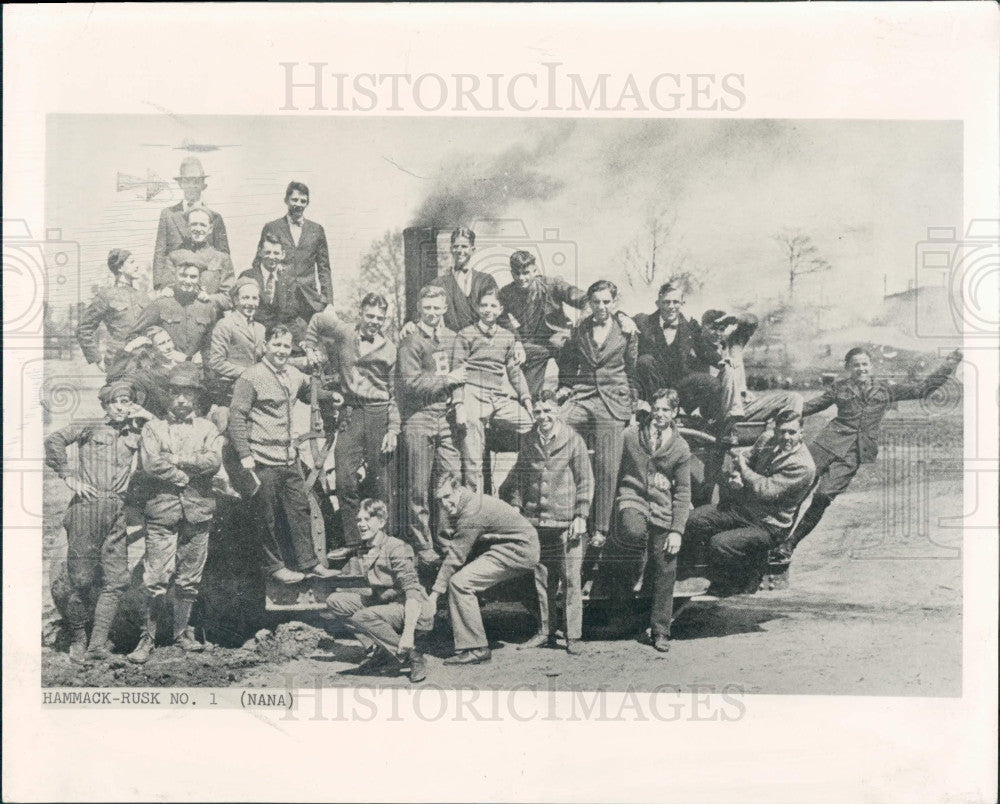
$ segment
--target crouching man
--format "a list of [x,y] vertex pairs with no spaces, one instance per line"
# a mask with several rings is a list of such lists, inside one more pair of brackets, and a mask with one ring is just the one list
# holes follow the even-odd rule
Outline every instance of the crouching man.
[[[465,487],[457,477],[449,475],[443,477],[436,493],[453,526],[453,535],[424,610],[425,618],[433,616],[440,596],[447,591],[450,617],[454,634],[455,654],[443,662],[449,665],[480,664],[492,660],[476,594],[525,572],[533,571],[540,558],[539,538],[534,526],[513,507],[500,500],[478,494]],[[468,561],[474,549],[478,557]]]
[[[151,415],[135,403],[135,393],[129,381],[117,380],[103,387],[98,395],[105,412],[105,421],[91,425],[74,424],[53,433],[45,439],[46,464],[59,474],[74,495],[63,519],[68,544],[67,565],[69,593],[60,611],[72,631],[70,658],[74,663],[85,663],[87,658],[106,658],[110,653],[108,638],[121,595],[129,585],[124,496],[132,476],[135,454],[139,447],[139,428]],[[98,575],[101,580],[95,611],[91,611],[87,601]],[[67,456],[67,446],[77,444],[77,465],[71,469]],[[86,624],[92,616],[93,626],[88,650]],[[63,597],[53,594],[58,604]]]
[[729,481],[729,492],[724,503],[702,506],[694,510],[688,519],[681,552],[682,562],[687,568],[699,547],[708,545],[708,569],[712,594],[725,595],[755,591],[765,567],[769,550],[782,542],[791,529],[799,506],[808,494],[815,475],[815,463],[803,442],[802,419],[793,412],[785,411],[777,416],[773,433],[765,432],[750,450],[738,453]]
[[362,572],[366,577],[372,593],[363,595],[353,591],[337,591],[327,597],[326,602],[337,621],[353,633],[366,650],[367,659],[357,670],[362,672],[377,671],[401,661],[410,665],[410,682],[415,683],[425,680],[427,672],[425,658],[415,648],[414,637],[427,595],[419,582],[412,548],[402,541],[387,534],[385,529],[388,517],[387,506],[381,500],[365,499],[359,505],[356,520],[363,551],[361,555]]
[[587,520],[594,494],[594,478],[587,449],[582,437],[562,421],[554,391],[542,390],[535,407],[536,422],[534,431],[523,438],[516,463],[499,489],[500,498],[518,509],[538,531],[542,558],[534,571],[538,603],[539,631],[518,649],[553,645],[559,620],[556,616],[556,595],[561,581],[564,591],[564,630],[567,652],[572,655],[581,653],[583,603],[582,596],[582,563],[587,544]]
[[211,480],[221,467],[223,438],[214,424],[198,415],[204,386],[199,368],[189,362],[173,367],[168,377],[170,402],[166,419],[149,421],[142,430],[140,448],[142,470],[151,480],[150,497],[145,507],[146,529],[143,581],[145,589],[145,625],[137,647],[127,658],[134,663],[145,663],[155,647],[158,611],[172,582],[175,592],[173,627],[173,640],[186,651],[200,651],[203,647],[194,637],[189,621],[193,604],[197,597],[207,554],[209,533],[216,506]]

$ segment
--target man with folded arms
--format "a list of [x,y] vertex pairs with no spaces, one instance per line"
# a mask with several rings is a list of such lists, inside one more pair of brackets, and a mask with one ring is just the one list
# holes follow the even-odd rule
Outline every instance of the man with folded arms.
[[[453,535],[424,610],[425,619],[433,616],[440,596],[447,592],[450,618],[454,636],[456,654],[443,662],[449,665],[481,664],[491,661],[491,653],[484,627],[477,594],[522,573],[533,571],[541,558],[537,530],[515,508],[498,499],[478,494],[465,487],[457,477],[450,475],[442,479],[436,494],[451,519]],[[478,556],[469,560],[474,551]]]

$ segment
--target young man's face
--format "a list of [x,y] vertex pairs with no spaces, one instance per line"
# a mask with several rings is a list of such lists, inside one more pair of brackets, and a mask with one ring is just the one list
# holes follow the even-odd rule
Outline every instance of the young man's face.
[[420,310],[421,320],[424,325],[433,329],[439,326],[443,317],[446,307],[446,303],[443,296],[435,296],[420,299]]
[[260,300],[260,293],[256,285],[251,284],[247,284],[240,287],[238,291],[235,306],[241,313],[249,319],[252,319],[258,309]]
[[278,266],[284,259],[284,248],[279,244],[265,241],[261,247],[260,252],[261,261],[266,270],[270,272],[277,270]]
[[458,508],[460,497],[460,489],[446,483],[438,489],[437,496],[446,512],[449,516],[453,516],[458,512]]
[[362,307],[359,325],[361,333],[367,337],[373,337],[381,332],[383,326],[386,320],[387,312],[383,310],[377,305]]
[[196,266],[184,265],[179,268],[177,274],[177,283],[178,287],[182,292],[189,293],[195,293],[199,289],[200,275],[200,271]]
[[660,295],[657,299],[657,307],[664,322],[668,324],[675,324],[679,319],[684,302],[683,292],[677,290],[672,290]]
[[495,295],[486,295],[481,300],[478,307],[478,313],[481,320],[486,326],[492,326],[497,320],[502,311],[499,301]]
[[467,237],[459,236],[451,244],[450,249],[453,260],[454,267],[457,269],[464,269],[475,250],[475,248]]
[[106,412],[110,420],[116,422],[120,422],[125,420],[132,407],[132,399],[130,394],[125,391],[121,391],[114,394],[105,407]]
[[594,322],[598,324],[603,324],[608,320],[613,310],[615,302],[612,292],[608,289],[604,289],[591,294],[588,300]]
[[152,341],[154,347],[159,354],[164,357],[172,357],[175,351],[175,345],[170,334],[164,331],[153,336]]
[[363,542],[367,543],[371,543],[374,539],[385,527],[385,520],[362,509],[358,511],[356,519],[359,534]]
[[789,450],[797,446],[802,440],[803,435],[801,423],[797,420],[777,425],[775,429],[775,436],[779,444],[783,450]]
[[291,354],[292,346],[292,337],[291,333],[283,333],[274,335],[265,345],[265,353],[271,363],[275,366],[279,368],[283,367],[287,362]]
[[853,380],[860,382],[865,382],[871,377],[872,366],[870,357],[864,353],[860,353],[853,356],[848,363],[848,369]]
[[538,268],[535,263],[531,263],[516,270],[512,271],[513,278],[516,284],[522,289],[527,289],[539,274]]
[[289,217],[294,221],[298,221],[302,219],[305,210],[309,204],[309,196],[297,190],[293,190],[285,199]]
[[212,231],[212,226],[210,217],[205,211],[199,210],[190,214],[188,218],[188,228],[191,241],[196,244],[201,244],[206,242]]
[[537,403],[534,407],[535,418],[539,431],[546,435],[550,434],[554,428],[557,416],[557,406],[552,400],[545,400]]
[[119,275],[133,281],[139,278],[142,269],[141,268],[135,257],[130,255],[123,264],[119,271]]
[[195,393],[194,389],[172,387],[170,393],[171,395],[170,412],[176,419],[185,419],[191,415],[194,411],[195,399]]
[[203,191],[207,185],[206,184],[203,177],[189,177],[176,179],[184,195],[185,200],[190,203],[194,203],[200,200]]
[[665,398],[660,398],[655,401],[652,407],[652,420],[654,425],[657,429],[662,430],[670,427],[676,416],[677,410],[676,406],[669,400]]

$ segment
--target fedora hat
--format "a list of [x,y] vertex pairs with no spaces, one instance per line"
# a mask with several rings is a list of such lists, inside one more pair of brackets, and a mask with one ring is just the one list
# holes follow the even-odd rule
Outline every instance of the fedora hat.
[[175,177],[175,181],[187,178],[207,178],[207,174],[204,173],[203,167],[199,159],[195,157],[186,157],[181,163],[179,170],[179,175]]

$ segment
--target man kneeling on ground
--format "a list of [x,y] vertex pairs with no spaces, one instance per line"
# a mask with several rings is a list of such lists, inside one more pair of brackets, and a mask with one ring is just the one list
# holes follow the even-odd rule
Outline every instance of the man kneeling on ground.
[[426,679],[426,661],[414,645],[415,634],[427,596],[419,582],[412,548],[401,540],[388,535],[385,530],[388,514],[386,504],[379,500],[365,499],[360,503],[357,518],[357,527],[364,551],[361,556],[362,570],[372,591],[364,595],[351,591],[337,591],[327,597],[326,602],[337,622],[352,632],[367,651],[367,659],[357,670],[364,672],[380,670],[387,665],[402,662],[410,664],[410,682],[417,683]]

